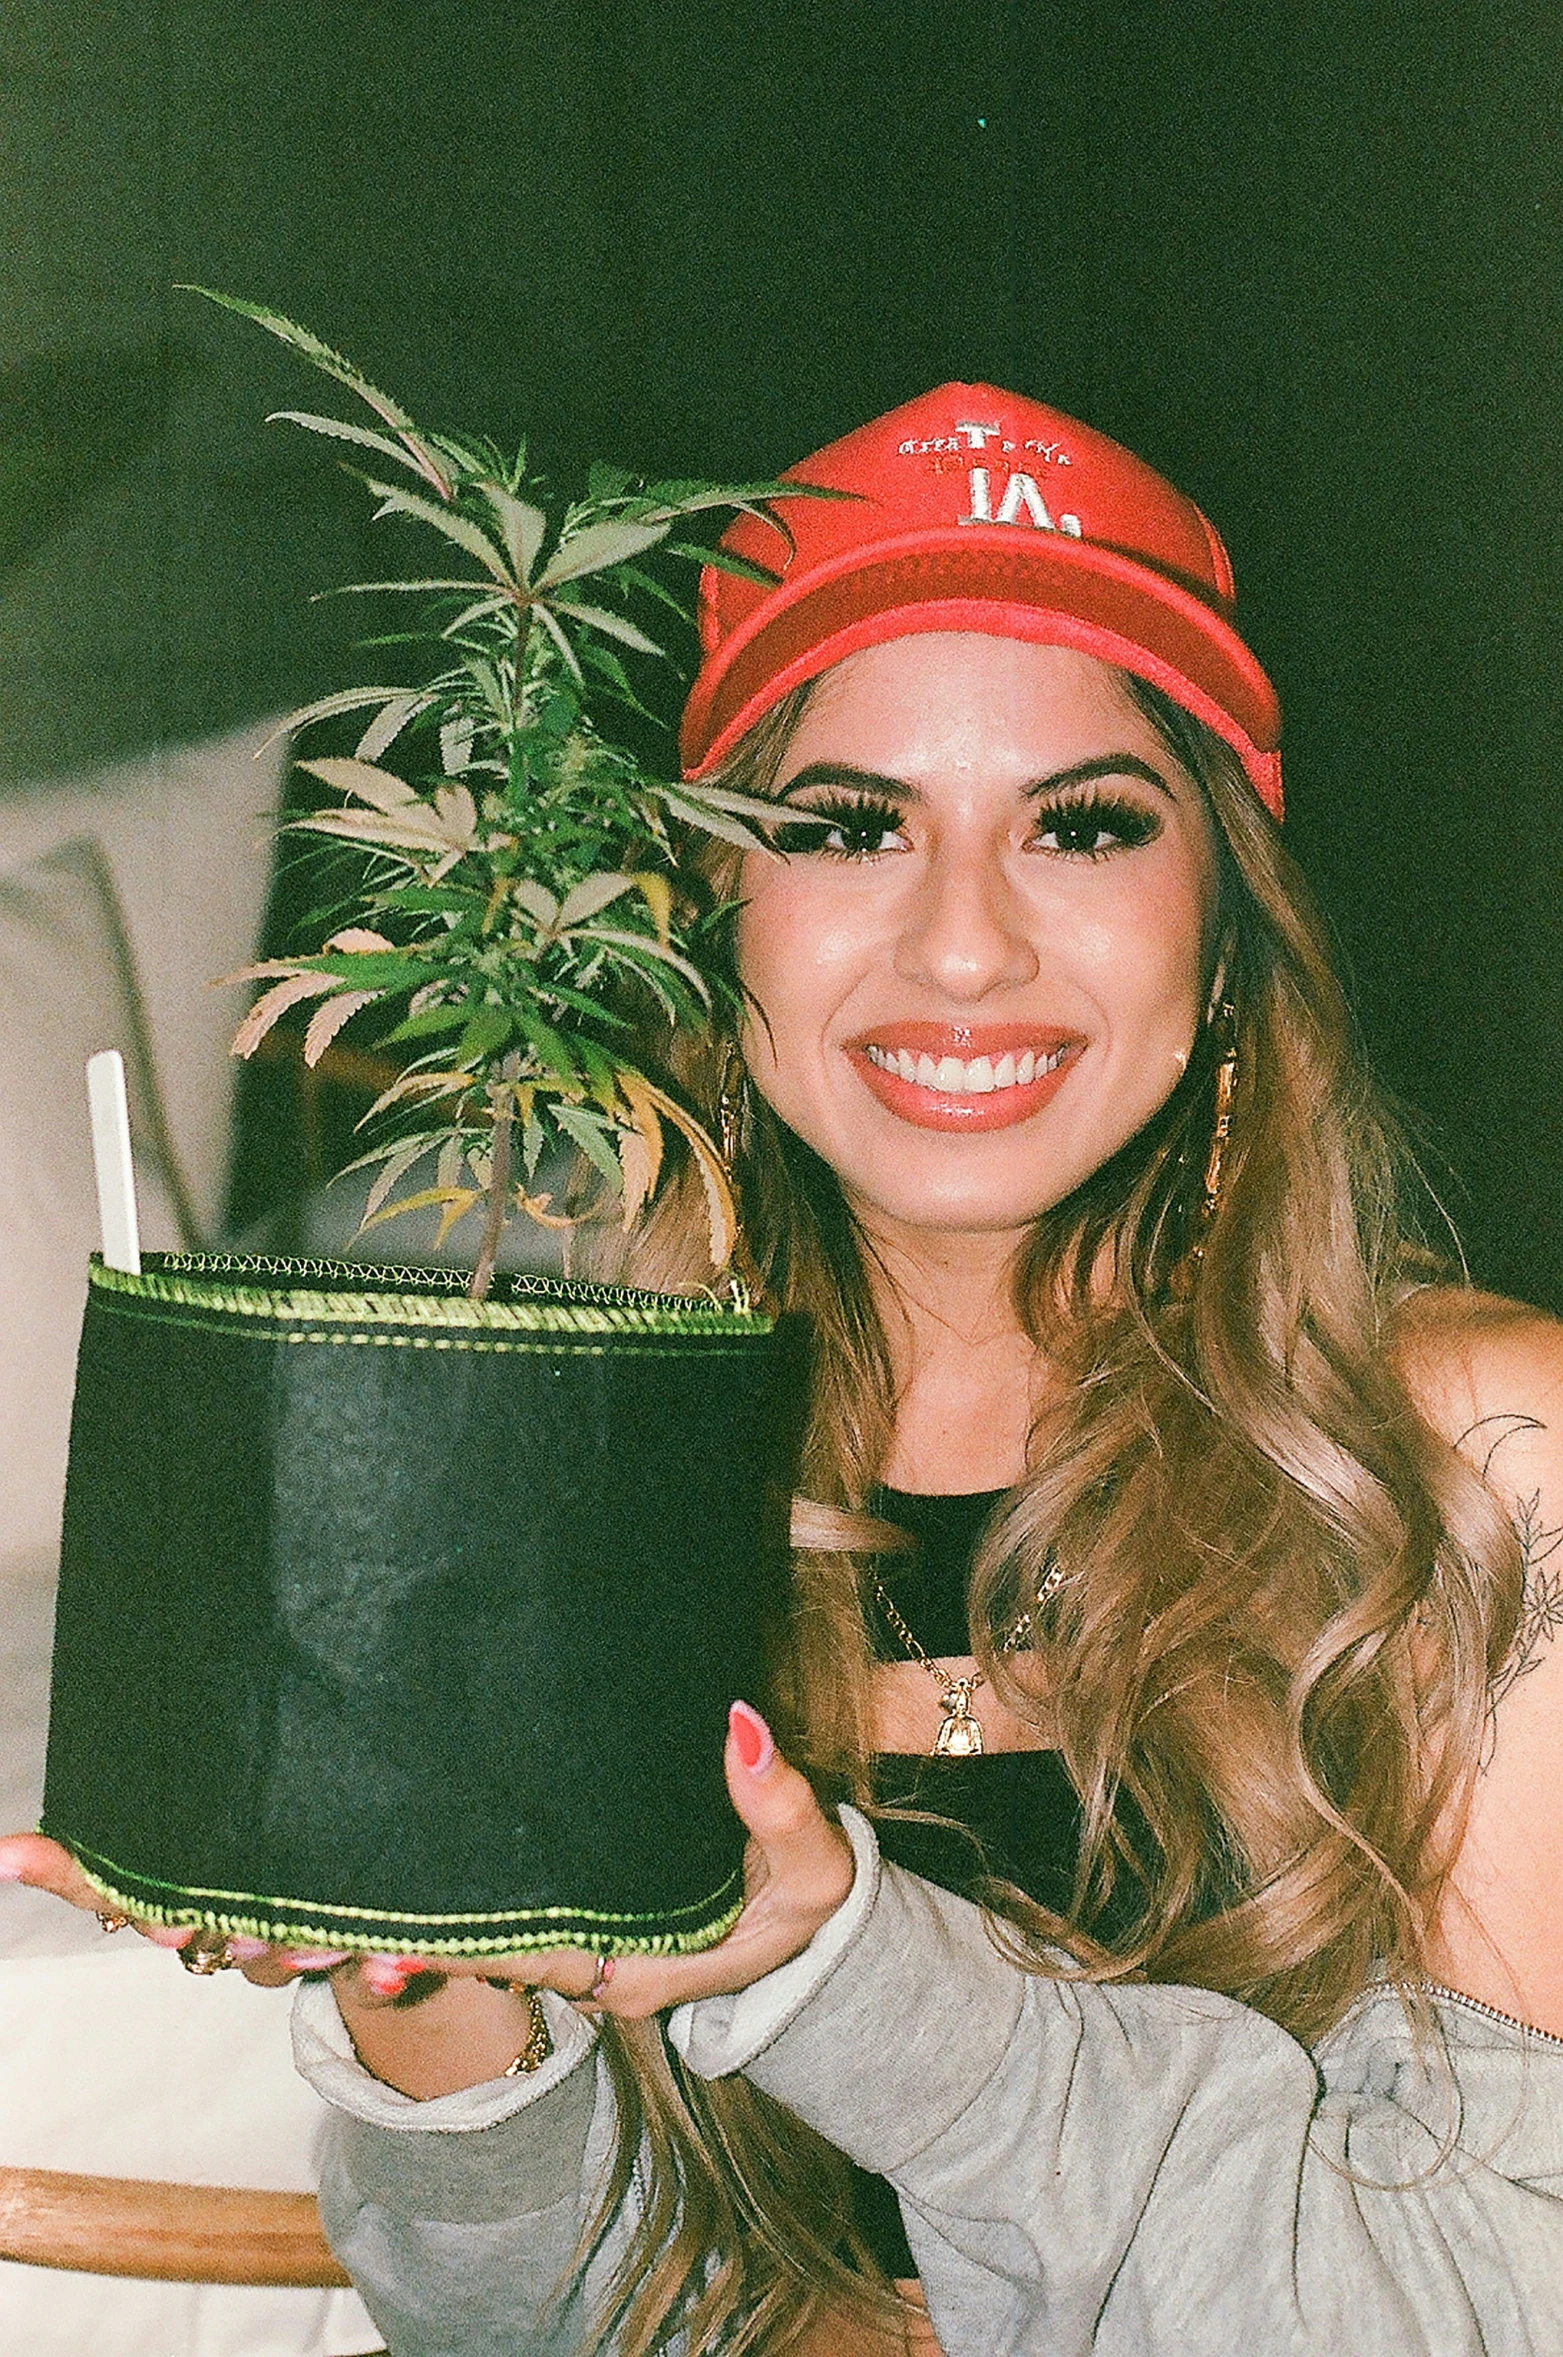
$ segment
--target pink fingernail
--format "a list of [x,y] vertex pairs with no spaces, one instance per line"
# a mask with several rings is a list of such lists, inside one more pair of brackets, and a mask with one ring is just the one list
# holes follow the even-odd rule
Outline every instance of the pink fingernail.
[[145,1935],[152,1943],[171,1949],[180,1948],[192,1938],[197,1926],[144,1926]]
[[0,1881],[20,1881],[23,1876],[23,1866],[12,1859],[0,1857]]
[[363,1960],[360,1969],[364,1982],[374,1994],[386,1997],[400,1996],[413,1976],[424,1968],[419,1959],[385,1958],[372,1956]]
[[270,1943],[262,1939],[240,1936],[230,1936],[227,1942],[228,1953],[231,1957],[244,1961],[256,1960],[270,1951]]
[[729,1724],[741,1763],[747,1772],[757,1776],[766,1772],[775,1758],[775,1744],[765,1720],[748,1704],[740,1700],[730,1705]]
[[327,1970],[348,1961],[349,1952],[305,1951],[286,1951],[281,1958],[283,1965],[289,1969],[298,1971]]

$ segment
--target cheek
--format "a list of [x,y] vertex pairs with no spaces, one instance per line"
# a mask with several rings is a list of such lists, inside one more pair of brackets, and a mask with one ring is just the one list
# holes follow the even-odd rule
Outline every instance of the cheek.
[[1108,1020],[1115,1060],[1140,1073],[1143,1118],[1158,1108],[1184,1069],[1204,1015],[1212,950],[1211,896],[1201,889],[1202,878],[1175,875],[1150,882],[1146,891],[1120,913],[1121,921],[1100,927],[1088,953],[1099,978],[1101,1003]]
[[739,977],[767,1020],[751,1022],[751,1061],[759,1070],[794,1065],[819,1049],[826,1025],[873,954],[863,911],[850,894],[821,889],[809,870],[750,860],[742,879],[743,907],[737,926],[737,958]]
[[1079,1135],[1095,1159],[1106,1159],[1157,1114],[1182,1077],[1204,1018],[1213,950],[1214,884],[1201,861],[1177,861],[1158,871],[1147,865],[1110,896],[1084,894],[1068,909],[1054,907],[1053,947],[1060,969],[1067,972],[1096,1033],[1095,1076],[1077,1101],[1085,1125]]
[[[768,862],[752,856],[745,864],[740,887],[743,903],[736,930],[737,973],[751,1007],[748,1025],[751,1035],[748,1051],[750,1064],[768,1060],[765,1043],[792,1031],[791,1003],[799,982],[799,961],[790,953],[786,882]],[[753,1003],[765,1016],[764,1024],[753,1020]]]

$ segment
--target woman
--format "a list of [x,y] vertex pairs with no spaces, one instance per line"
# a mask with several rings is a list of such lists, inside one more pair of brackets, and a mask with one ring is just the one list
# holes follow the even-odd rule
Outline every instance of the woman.
[[[1329,2034],[1375,1977],[1402,1983],[1425,2039],[1437,2025],[1430,1984],[1563,2037],[1563,1854],[1553,1757],[1563,1705],[1548,1552],[1563,1521],[1559,1330],[1533,1314],[1435,1284],[1399,1229],[1396,1171],[1303,890],[1280,843],[1275,698],[1232,626],[1226,555],[1199,511],[1128,454],[1060,415],[986,387],[946,386],[797,469],[854,497],[809,505],[781,585],[711,575],[685,763],[788,804],[771,851],[706,862],[705,885],[741,901],[735,944],[746,1019],[715,1061],[674,1041],[669,1059],[728,1127],[758,1272],[818,1337],[794,1644],[775,1703],[783,1746],[830,1796],[879,1806],[886,1852],[1000,1907],[1028,1972],[1184,1983],[1227,1994],[1309,2044]],[[674,2317],[698,2350],[749,2316],[752,2348],[779,2347],[819,2293],[818,2349],[928,2347],[927,2328],[853,2292],[877,2268],[912,2291],[913,2258],[880,2180],[844,2181],[834,2150],[739,2077],[702,2091],[630,2017],[778,1961],[743,1925],[726,1949],[661,1977],[572,1956],[515,1969],[625,2021],[603,2040],[595,2099],[579,2016],[552,2005],[547,2060],[526,1999],[460,1973],[439,1986],[371,1965],[305,1995],[299,2036],[314,2079],[348,2114],[325,2195],[334,2234],[398,2351],[650,2346]],[[675,1195],[639,1244],[641,1276],[697,1284],[695,1208]],[[597,2254],[563,2310],[545,2298],[583,2220],[580,2186],[602,2194]],[[28,1875],[82,1896],[64,1859],[19,1851]]]

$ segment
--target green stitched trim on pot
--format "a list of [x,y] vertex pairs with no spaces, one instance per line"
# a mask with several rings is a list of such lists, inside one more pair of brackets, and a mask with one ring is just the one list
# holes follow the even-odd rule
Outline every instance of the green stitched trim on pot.
[[[726,1937],[743,1909],[742,1871],[736,1868],[706,1900],[653,1915],[552,1906],[489,1914],[423,1915],[341,1907],[324,1902],[182,1887],[134,1874],[54,1833],[72,1851],[91,1887],[111,1908],[167,1928],[211,1928],[228,1936],[261,1938],[281,1945],[350,1951],[474,1957],[577,1947],[603,1954],[690,1955]],[[680,1925],[678,1918],[697,1917],[693,1924]]]
[[[683,1345],[693,1336],[625,1334],[614,1328],[612,1342],[578,1340],[552,1332],[536,1332],[510,1338],[479,1333],[437,1334],[390,1327],[368,1331],[285,1325],[257,1316],[237,1325],[218,1308],[209,1315],[183,1313],[146,1300],[128,1303],[105,1297],[97,1305],[99,1314],[123,1317],[140,1326],[164,1326],[221,1335],[226,1341],[496,1354],[515,1353],[562,1357],[611,1356],[617,1359],[690,1359]],[[725,1329],[695,1329],[709,1345],[699,1353],[702,1361],[744,1358],[765,1336],[764,1331],[732,1334]]]
[[684,1336],[688,1335],[767,1336],[774,1322],[761,1312],[726,1308],[689,1298],[618,1292],[610,1288],[580,1288],[581,1298],[564,1299],[541,1279],[519,1299],[470,1300],[463,1291],[439,1292],[420,1284],[407,1290],[323,1290],[309,1285],[272,1287],[220,1281],[233,1268],[267,1273],[401,1279],[412,1272],[367,1270],[349,1264],[261,1262],[230,1256],[169,1255],[137,1275],[105,1267],[95,1255],[88,1274],[94,1291],[152,1305],[178,1305],[224,1318],[443,1329],[472,1334]]

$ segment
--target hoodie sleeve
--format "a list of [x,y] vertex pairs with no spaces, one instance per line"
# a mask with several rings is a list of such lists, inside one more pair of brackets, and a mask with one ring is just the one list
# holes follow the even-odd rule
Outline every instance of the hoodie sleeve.
[[326,2235],[396,2357],[588,2357],[590,2304],[577,2262],[579,2241],[605,2176],[613,2135],[612,2102],[594,2064],[595,2032],[571,2006],[544,1994],[555,2050],[539,2071],[419,2103],[374,2079],[357,2061],[328,1984],[302,1985],[295,2001],[294,2044],[297,2067],[331,2108],[321,2158],[320,2207]]
[[950,2357],[1228,2357],[1239,2347],[1315,2357],[1540,2357],[1563,2346],[1563,2174],[1563,2064],[1563,2046],[1498,2032],[1475,2052],[1452,2030],[1442,2071],[1421,2066],[1392,1994],[1314,2056],[1257,2012],[1197,1989],[1065,1981],[1024,1973],[999,1952],[974,1906],[875,1859],[869,1829],[843,1811],[859,1862],[852,1894],[803,1957],[744,1993],[686,2008],[674,2033],[690,2064],[707,2076],[736,2068],[897,2189],[936,2327]]

